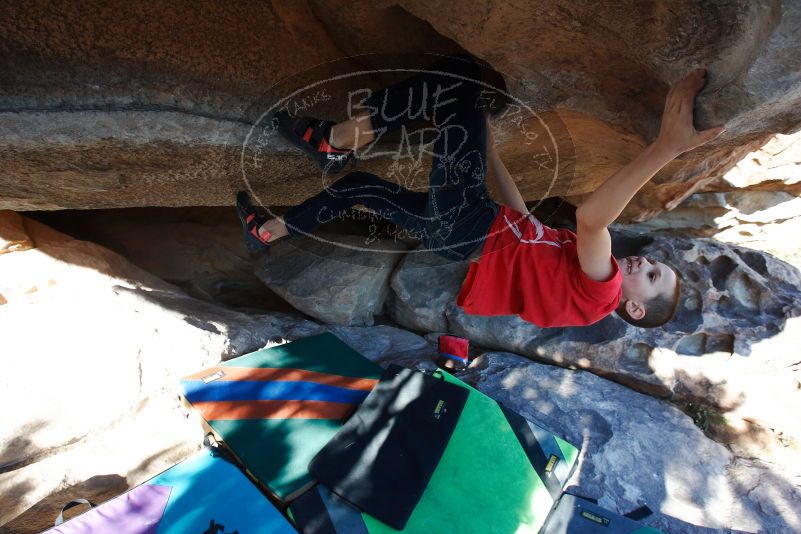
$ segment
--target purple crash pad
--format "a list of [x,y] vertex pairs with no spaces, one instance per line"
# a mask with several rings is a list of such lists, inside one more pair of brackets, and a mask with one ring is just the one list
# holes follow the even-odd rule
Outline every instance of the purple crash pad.
[[168,502],[171,490],[169,486],[151,485],[146,484],[134,488],[119,498],[113,499],[54,528],[49,532],[61,534],[78,534],[104,532],[113,532],[117,534],[155,534]]

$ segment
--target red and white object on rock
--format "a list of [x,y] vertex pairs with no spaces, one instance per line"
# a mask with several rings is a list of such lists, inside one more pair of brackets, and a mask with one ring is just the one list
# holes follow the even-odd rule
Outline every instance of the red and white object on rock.
[[439,353],[442,357],[450,359],[462,365],[467,366],[469,361],[468,353],[469,351],[469,340],[461,337],[449,335],[441,335],[438,339],[438,349]]

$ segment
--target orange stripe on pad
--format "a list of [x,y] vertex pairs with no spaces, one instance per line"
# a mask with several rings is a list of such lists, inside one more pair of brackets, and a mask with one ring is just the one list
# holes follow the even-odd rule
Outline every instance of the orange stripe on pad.
[[323,401],[292,401],[260,400],[258,401],[236,401],[196,402],[191,405],[200,412],[205,421],[222,420],[265,419],[327,419],[336,420],[343,419],[355,409],[355,404]]
[[317,372],[303,369],[283,368],[248,368],[220,366],[199,372],[184,378],[184,380],[200,380],[220,372],[224,374],[214,381],[303,381],[370,392],[379,381],[374,379],[344,376]]

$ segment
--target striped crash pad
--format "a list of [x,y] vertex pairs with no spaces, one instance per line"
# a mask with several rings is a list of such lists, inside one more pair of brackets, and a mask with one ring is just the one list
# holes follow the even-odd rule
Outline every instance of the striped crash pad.
[[[502,406],[494,400],[442,370],[437,373],[447,381],[469,389],[470,393],[450,441],[425,490],[402,532],[411,533],[452,532],[466,533],[537,533],[544,524],[575,466],[578,455],[577,448]],[[363,513],[322,486],[317,485],[290,504],[289,511],[298,528],[305,534],[364,533],[384,533],[397,532],[368,514]]]
[[47,531],[48,534],[112,533],[117,534],[181,534],[189,532],[218,534],[235,532],[288,534],[296,532],[284,517],[236,466],[209,450],[204,450],[131,490]]
[[224,362],[219,365],[184,378],[181,382],[185,398],[200,414],[217,437],[242,464],[256,481],[281,501],[287,501],[310,487],[313,483],[307,467],[313,457],[339,429],[342,423],[358,406],[378,381],[382,373],[381,367],[367,359],[331,333],[325,333],[265,349]]

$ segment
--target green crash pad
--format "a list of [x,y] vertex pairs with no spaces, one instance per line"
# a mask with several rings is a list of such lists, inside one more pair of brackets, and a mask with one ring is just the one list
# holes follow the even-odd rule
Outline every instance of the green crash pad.
[[[466,533],[511,533],[538,532],[551,511],[574,467],[578,456],[577,448],[501,406],[494,400],[442,370],[437,374],[449,382],[468,389],[470,394],[449,443],[422,496],[403,531],[409,533],[453,532]],[[355,508],[318,484],[290,505],[290,511],[299,529],[306,534],[328,534],[350,532],[388,533],[397,531]]]

